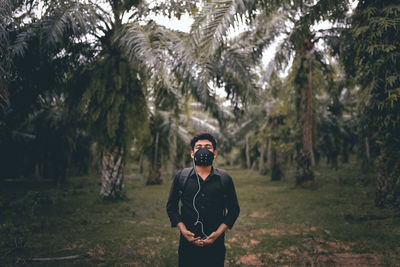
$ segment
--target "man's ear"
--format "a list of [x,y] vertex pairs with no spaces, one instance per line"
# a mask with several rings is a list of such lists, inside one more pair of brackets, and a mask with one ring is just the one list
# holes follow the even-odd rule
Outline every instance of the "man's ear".
[[214,150],[213,154],[214,152],[214,158],[216,158],[218,153],[217,154],[217,150]]
[[191,154],[191,158],[194,158],[194,151],[192,150],[190,154]]

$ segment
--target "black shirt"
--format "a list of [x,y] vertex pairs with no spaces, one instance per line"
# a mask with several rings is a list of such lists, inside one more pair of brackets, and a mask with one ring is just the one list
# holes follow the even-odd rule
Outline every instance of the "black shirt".
[[[197,236],[201,236],[200,224],[194,225],[198,217],[193,205],[193,199],[198,191],[195,201],[195,207],[199,213],[199,219],[203,224],[205,234],[208,235],[217,230],[221,223],[225,223],[231,229],[239,214],[240,210],[234,185],[231,177],[224,171],[212,168],[212,171],[204,181],[199,175],[198,178],[193,170],[187,181],[182,196],[179,195],[179,179],[181,171],[177,172],[173,180],[167,204],[167,212],[171,222],[171,226],[175,227],[179,222],[183,222],[188,230],[192,232]],[[223,189],[220,178],[222,172],[227,176],[228,182]],[[178,203],[181,198],[181,212],[179,214]],[[227,214],[224,216],[224,208],[225,204],[227,209]],[[199,190],[200,183],[200,192]]]

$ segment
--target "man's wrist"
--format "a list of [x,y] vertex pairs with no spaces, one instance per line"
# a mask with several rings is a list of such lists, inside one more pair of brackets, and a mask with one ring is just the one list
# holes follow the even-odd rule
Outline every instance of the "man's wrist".
[[216,233],[218,237],[224,233],[228,228],[228,227],[229,226],[224,223],[222,223],[218,228],[216,231]]
[[185,224],[183,222],[179,222],[177,225],[177,226],[180,231],[181,232],[187,230]]

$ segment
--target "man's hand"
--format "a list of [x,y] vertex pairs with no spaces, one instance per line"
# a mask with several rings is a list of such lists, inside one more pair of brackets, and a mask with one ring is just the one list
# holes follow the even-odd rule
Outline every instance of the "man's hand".
[[210,245],[214,243],[215,241],[219,236],[216,232],[211,233],[204,241],[203,240],[204,245]]
[[216,231],[211,233],[203,242],[204,245],[210,245],[214,243],[217,238],[221,235],[228,229],[228,225],[222,223]]
[[187,240],[189,242],[195,245],[199,246],[203,246],[203,241],[199,239],[201,238],[199,237],[195,237],[194,233],[190,232],[182,222],[181,222],[177,225],[182,234]]
[[194,242],[199,240],[201,238],[199,237],[195,237],[194,233],[193,233],[188,230],[182,230],[181,232],[184,237],[191,243],[195,243]]

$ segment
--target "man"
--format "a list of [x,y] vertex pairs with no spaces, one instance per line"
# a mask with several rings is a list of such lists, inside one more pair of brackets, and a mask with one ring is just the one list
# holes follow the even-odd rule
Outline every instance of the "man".
[[[191,149],[191,154],[195,167],[193,168],[187,168],[176,173],[172,184],[167,204],[167,212],[171,222],[171,227],[178,227],[180,231],[179,256],[179,267],[185,267],[200,266],[204,267],[215,266],[224,266],[225,254],[224,233],[228,228],[231,229],[239,214],[240,210],[234,185],[231,177],[225,171],[213,168],[212,164],[213,160],[217,155],[216,146],[216,142],[213,136],[207,133],[199,133],[190,141]],[[181,211],[179,212],[178,205],[180,199],[181,203]]]

